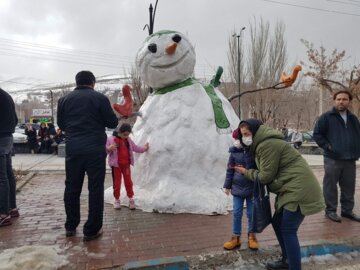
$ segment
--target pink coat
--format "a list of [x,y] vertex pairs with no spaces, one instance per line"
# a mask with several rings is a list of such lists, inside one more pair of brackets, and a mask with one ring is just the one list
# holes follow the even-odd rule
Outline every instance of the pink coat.
[[[114,143],[115,139],[115,136],[111,136],[107,138],[106,146],[106,150],[108,154],[108,163],[110,167],[118,167],[118,157],[117,150],[112,151],[108,151],[107,149],[110,145]],[[128,137],[129,147],[130,161],[131,165],[134,165],[134,156],[133,152],[140,153],[141,153],[145,152],[145,148],[137,145],[129,138]]]

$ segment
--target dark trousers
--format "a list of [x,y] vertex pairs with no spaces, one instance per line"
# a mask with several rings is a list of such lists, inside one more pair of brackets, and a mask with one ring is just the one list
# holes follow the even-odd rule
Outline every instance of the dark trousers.
[[16,208],[16,184],[14,175],[12,169],[12,155],[13,137],[5,137],[0,139],[0,215],[8,215],[10,209]]
[[341,211],[345,213],[352,213],[354,206],[355,183],[356,173],[356,165],[355,161],[338,160],[334,160],[326,157],[324,157],[324,167],[325,173],[323,181],[323,192],[325,200],[326,206],[326,213],[336,212],[338,203],[338,191],[337,184],[339,184],[340,190],[340,195]]
[[298,229],[304,219],[304,215],[302,215],[300,209],[295,212],[291,212],[285,209],[282,209],[281,212],[275,212],[272,221],[272,225],[274,229],[275,233],[280,245],[282,252],[283,258],[287,259],[289,266],[289,270],[301,270],[301,258],[300,247],[297,234]]
[[88,218],[84,226],[83,231],[84,235],[89,236],[95,235],[102,227],[103,223],[104,195],[105,163],[106,155],[104,154],[95,154],[91,155],[77,155],[67,156],[65,164],[66,172],[64,199],[66,215],[65,230],[75,230],[80,222],[80,197],[84,180],[85,172],[87,173],[88,179],[89,200],[88,205],[89,209]]

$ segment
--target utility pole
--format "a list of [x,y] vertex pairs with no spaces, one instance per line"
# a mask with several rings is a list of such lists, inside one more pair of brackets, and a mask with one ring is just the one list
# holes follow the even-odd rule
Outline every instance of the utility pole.
[[238,76],[238,109],[239,119],[241,120],[242,115],[241,110],[241,99],[240,101],[241,93],[241,59],[240,40],[242,31],[246,29],[244,26],[240,31],[240,33],[239,34],[235,34],[232,36],[237,38],[237,66],[238,72],[237,70]]
[[51,106],[51,116],[52,124],[54,124],[54,114],[53,99],[53,92],[52,90],[48,90],[50,91]]

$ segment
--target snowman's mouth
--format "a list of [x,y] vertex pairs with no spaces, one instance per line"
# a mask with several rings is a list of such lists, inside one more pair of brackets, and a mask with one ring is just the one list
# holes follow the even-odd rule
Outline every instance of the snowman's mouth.
[[182,62],[189,52],[189,50],[185,52],[183,56],[182,56],[177,60],[176,61],[169,64],[157,65],[150,65],[151,67],[159,69],[165,69],[170,68],[177,65]]

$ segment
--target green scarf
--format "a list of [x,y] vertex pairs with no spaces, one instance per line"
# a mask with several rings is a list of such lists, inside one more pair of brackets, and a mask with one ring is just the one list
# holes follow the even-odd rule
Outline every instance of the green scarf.
[[[221,134],[231,133],[230,123],[229,122],[223,109],[221,100],[216,94],[214,85],[218,86],[212,81],[209,85],[203,87],[204,88],[211,101],[214,113],[215,123],[217,128],[217,132]],[[199,82],[192,78],[190,78],[182,82],[156,90],[154,94],[159,95],[168,93],[180,88],[194,84]]]

